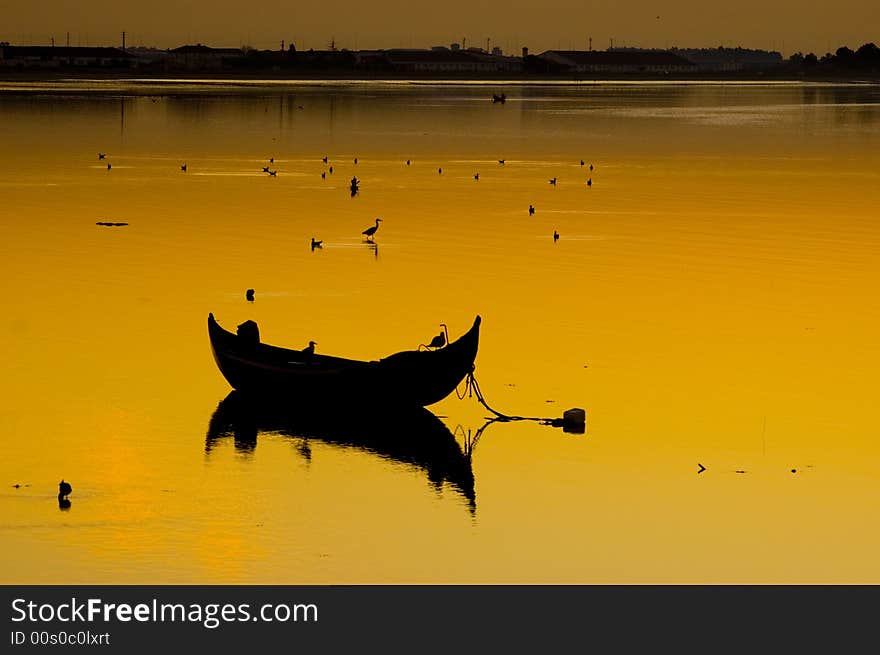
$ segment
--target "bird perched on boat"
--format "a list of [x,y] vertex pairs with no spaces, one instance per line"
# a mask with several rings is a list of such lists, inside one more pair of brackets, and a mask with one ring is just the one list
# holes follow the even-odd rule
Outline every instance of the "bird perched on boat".
[[105,153],[98,153],[98,159],[101,160],[105,159],[106,155]]
[[530,204],[529,207],[529,216],[534,215],[535,211],[535,210],[534,206]]
[[477,174],[474,174],[474,180],[479,180],[479,173],[475,173]]
[[554,232],[553,236],[554,242],[557,242],[559,238],[559,235],[557,231],[555,229]]
[[309,341],[309,343],[307,347],[302,350],[303,353],[309,356],[314,355],[315,350],[316,342],[312,341]]
[[322,248],[322,241],[317,240],[313,237],[312,236],[311,243],[311,249],[313,250],[316,248]]
[[586,183],[588,187],[590,187],[592,186],[592,182],[591,178],[589,178]]
[[429,348],[437,349],[441,348],[445,346],[447,342],[446,333],[447,325],[441,323],[440,326],[444,329],[438,335],[434,337],[428,345]]
[[246,292],[246,299],[251,302],[255,301],[254,300],[254,289],[247,289]]
[[380,221],[383,219],[377,218],[375,220],[375,225],[368,228],[361,233],[366,236],[368,240],[371,240],[374,235],[378,229]]
[[187,165],[185,162],[180,168],[182,172],[186,172],[187,170]]
[[329,157],[325,156],[322,158],[322,162],[326,164],[328,162],[328,158]]
[[58,496],[59,500],[66,498],[72,491],[72,487],[69,483],[62,479],[59,485],[59,492]]
[[551,179],[550,178],[549,182],[551,185],[556,186],[557,180],[557,178],[555,177]]

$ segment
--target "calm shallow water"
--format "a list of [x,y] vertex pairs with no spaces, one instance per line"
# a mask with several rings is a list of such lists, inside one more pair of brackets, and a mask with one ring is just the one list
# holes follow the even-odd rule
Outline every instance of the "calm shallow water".
[[[4,231],[2,312],[6,324],[0,463],[1,580],[6,583],[219,582],[290,583],[451,582],[880,582],[878,441],[875,424],[880,236],[880,89],[872,86],[756,85],[656,85],[508,86],[505,106],[488,102],[497,86],[376,84],[168,86],[117,84],[0,89],[0,191]],[[484,317],[476,375],[491,404],[510,413],[553,417],[576,405],[589,412],[585,436],[527,423],[490,425],[473,450],[470,466],[448,447],[480,428],[486,412],[473,401],[450,398],[430,408],[443,424],[426,417],[399,425],[379,408],[342,429],[271,420],[211,419],[230,389],[212,362],[205,326],[208,311],[229,329],[249,318],[258,321],[264,342],[300,348],[313,338],[322,353],[369,359],[427,342],[446,322],[453,338]],[[73,484],[70,509],[60,512],[55,495],[62,476]],[[408,450],[381,437],[396,431],[432,448]],[[372,249],[359,235],[378,216],[384,219]],[[363,180],[357,198],[346,191],[352,174]],[[127,222],[126,228],[98,228],[96,221]],[[277,179],[260,172],[273,156]],[[308,248],[312,236],[325,241],[322,251]]]

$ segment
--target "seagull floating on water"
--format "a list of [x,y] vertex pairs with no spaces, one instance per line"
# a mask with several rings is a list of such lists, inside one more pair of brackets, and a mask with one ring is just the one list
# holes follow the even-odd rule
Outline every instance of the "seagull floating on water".
[[98,159],[101,160],[105,159],[106,155],[105,153],[98,153]]
[[555,229],[554,232],[553,236],[554,242],[557,242],[559,238],[559,235],[557,231]]
[[555,177],[551,179],[550,178],[549,182],[551,185],[556,186],[557,180],[557,178]]
[[535,210],[534,206],[530,204],[529,207],[529,216],[534,215],[535,211]]
[[254,300],[254,289],[247,289],[246,292],[246,299],[251,302],[255,301]]
[[475,173],[477,174],[474,174],[474,180],[479,180],[479,173]]
[[499,164],[504,165],[505,163],[505,159],[499,159],[498,162]]
[[69,483],[62,479],[59,485],[59,495],[58,493],[59,500],[66,498],[72,491],[72,487]]
[[313,237],[312,236],[311,243],[311,249],[313,250],[316,248],[322,248],[322,241],[317,240]]
[[182,172],[186,172],[187,170],[187,165],[185,162],[180,168]]
[[328,164],[328,158],[329,157],[325,156],[322,158],[322,162],[326,164],[327,162]]
[[588,187],[590,187],[592,186],[592,182],[591,178],[589,178],[586,183]]
[[277,170],[272,170],[274,171],[268,171],[269,176],[276,177],[277,175]]

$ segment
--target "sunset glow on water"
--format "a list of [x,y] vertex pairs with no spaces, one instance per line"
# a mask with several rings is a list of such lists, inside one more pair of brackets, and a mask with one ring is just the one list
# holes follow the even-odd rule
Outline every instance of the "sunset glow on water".
[[[0,510],[4,583],[565,583],[880,583],[880,534],[871,521],[880,509],[879,446],[875,424],[880,269],[880,89],[872,85],[722,84],[481,85],[427,84],[190,85],[182,89],[132,82],[96,86],[41,83],[36,90],[6,84],[0,92],[0,191],[4,229],[0,304],[5,321]],[[210,311],[227,330],[253,318],[264,342],[299,349],[314,339],[320,353],[370,360],[427,343],[445,322],[453,339],[483,317],[476,376],[491,405],[508,413],[555,418],[573,406],[587,409],[585,435],[527,422],[489,425],[472,453],[473,499],[448,479],[432,480],[432,467],[360,445],[356,427],[346,438],[296,435],[268,427],[248,446],[229,436],[205,441],[213,413],[231,390],[212,360],[205,324]],[[485,409],[454,395],[429,408],[461,444],[484,424]],[[72,483],[71,508],[60,512],[56,496],[60,478]],[[373,430],[386,419],[378,405],[362,422]],[[373,247],[360,233],[382,217]],[[352,175],[362,182],[356,198],[348,190]],[[501,89],[508,95],[503,106],[489,101]]]

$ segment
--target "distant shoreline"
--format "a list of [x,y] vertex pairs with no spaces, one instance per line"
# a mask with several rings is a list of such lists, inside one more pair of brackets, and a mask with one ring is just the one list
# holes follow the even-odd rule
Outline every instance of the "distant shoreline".
[[[203,84],[207,87],[223,83],[259,86],[261,82],[277,86],[322,82],[357,83],[404,83],[427,84],[484,83],[488,85],[567,85],[585,85],[611,82],[652,84],[660,82],[697,84],[702,83],[749,83],[863,84],[868,85],[880,84],[880,76],[809,76],[778,73],[738,73],[597,75],[583,76],[561,75],[526,75],[470,74],[444,75],[386,74],[370,76],[335,73],[331,71],[300,72],[296,76],[282,75],[280,71],[242,71],[202,72],[198,74],[178,72],[140,73],[129,69],[112,71],[96,69],[68,70],[61,71],[0,71],[0,83],[12,83],[16,84],[64,82],[79,83],[91,81],[100,82],[128,82],[134,85],[146,84],[175,86]],[[4,91],[29,91],[25,88]]]

